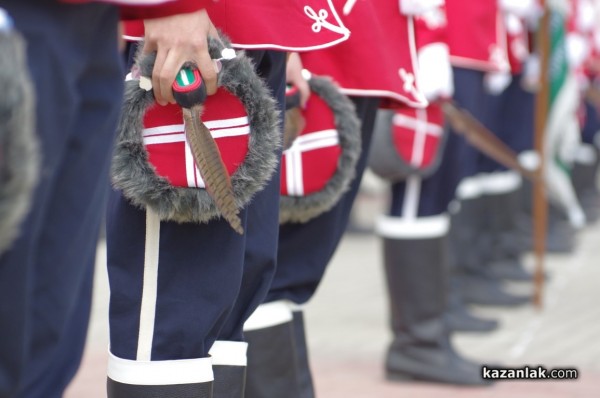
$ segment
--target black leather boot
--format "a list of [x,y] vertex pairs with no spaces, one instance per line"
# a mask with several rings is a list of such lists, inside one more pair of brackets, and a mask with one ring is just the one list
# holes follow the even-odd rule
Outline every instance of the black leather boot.
[[461,287],[454,276],[458,272],[457,267],[457,263],[452,251],[447,246],[446,250],[448,254],[447,263],[448,268],[447,289],[447,303],[446,310],[444,315],[447,326],[450,332],[488,332],[496,329],[499,324],[497,320],[478,317],[472,314],[463,299],[460,291]]
[[527,304],[531,302],[531,297],[527,295],[517,295],[506,292],[503,287],[496,278],[485,274],[467,273],[457,277],[456,282],[460,288],[461,296],[465,303],[486,306],[509,307],[513,307]]
[[514,295],[505,291],[498,276],[493,274],[491,270],[486,266],[486,258],[492,250],[493,244],[490,233],[484,232],[489,229],[490,216],[485,213],[485,203],[482,196],[461,201],[460,210],[452,215],[449,237],[451,256],[454,263],[451,277],[458,288],[464,303],[493,306],[515,306],[525,304],[532,300],[529,296]]
[[[550,253],[567,254],[574,252],[577,241],[577,231],[570,224],[563,211],[551,202],[548,202],[548,218],[546,240],[546,252]],[[530,182],[524,181],[522,193],[521,212],[517,222],[518,226],[518,237],[522,250],[527,251],[533,250],[532,192],[532,187]]]
[[571,174],[573,185],[578,198],[586,216],[588,223],[594,223],[600,218],[600,193],[597,184],[597,178],[599,162],[598,150],[594,146],[587,144],[582,145],[587,155],[583,161],[576,161],[572,169]]
[[518,232],[517,221],[521,191],[518,189],[511,191],[488,195],[483,196],[483,201],[485,209],[485,213],[489,219],[489,229],[487,230],[491,242],[489,248],[485,261],[491,274],[497,278],[518,281],[533,281],[533,275],[529,272],[525,270],[521,259],[522,255],[522,251],[518,241]]
[[244,329],[245,338],[248,343],[248,360],[245,395],[246,398],[300,398],[299,391],[295,338],[291,312],[288,302],[274,302],[261,305],[245,324]]
[[121,359],[111,355],[109,359],[107,386],[107,398],[150,398],[155,397],[184,398],[213,398],[213,375],[211,358],[206,358],[187,360],[140,362],[132,360]]
[[309,360],[308,349],[306,338],[303,311],[300,309],[293,309],[293,324],[296,350],[297,370],[297,378],[300,398],[314,398],[315,395]]
[[214,379],[213,390],[213,398],[244,398],[246,377],[247,355],[247,343],[243,342],[226,341],[218,340],[213,345],[209,353],[212,358]]
[[499,322],[494,319],[483,318],[473,315],[465,304],[458,290],[458,287],[450,284],[448,292],[448,298],[446,310],[444,314],[444,318],[447,326],[450,332],[489,332],[498,328]]
[[481,367],[463,358],[456,353],[450,343],[449,334],[444,321],[444,312],[446,308],[446,274],[443,236],[427,238],[407,239],[389,238],[384,235],[383,244],[385,269],[389,296],[391,323],[394,339],[388,351],[386,361],[386,373],[389,380],[419,380],[461,385],[484,385],[488,383],[481,378]]

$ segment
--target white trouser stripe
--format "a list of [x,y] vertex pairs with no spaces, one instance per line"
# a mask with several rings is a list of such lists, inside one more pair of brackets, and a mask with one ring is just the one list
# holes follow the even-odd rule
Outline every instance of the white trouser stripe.
[[210,357],[195,359],[157,361],[136,361],[119,358],[110,353],[109,355],[107,374],[110,379],[120,383],[135,385],[163,385],[192,384],[209,382],[214,380],[212,368],[212,362]]
[[420,198],[421,186],[421,178],[417,176],[410,176],[407,181],[405,190],[404,201],[402,211],[402,217],[408,220],[413,220],[417,218],[418,212],[418,207]]
[[212,358],[212,365],[237,366],[247,366],[247,353],[248,343],[244,342],[232,341],[216,340],[208,353]]
[[158,214],[148,208],[146,210],[146,227],[145,248],[144,269],[142,295],[140,315],[140,323],[138,339],[137,361],[150,361],[154,331],[155,313],[157,293],[158,265],[160,233],[160,220]]
[[244,331],[248,331],[266,328],[286,323],[292,321],[292,312],[288,301],[282,300],[260,305],[244,324]]

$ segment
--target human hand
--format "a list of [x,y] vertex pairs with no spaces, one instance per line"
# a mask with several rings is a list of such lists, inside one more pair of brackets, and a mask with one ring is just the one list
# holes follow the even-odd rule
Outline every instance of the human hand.
[[454,92],[453,75],[449,57],[448,47],[443,43],[433,43],[419,49],[418,56],[418,63],[419,67],[417,77],[419,90],[423,93],[428,101],[435,101],[436,99],[451,98]]
[[300,106],[304,109],[308,100],[310,96],[310,88],[307,81],[302,73],[303,67],[299,54],[294,52],[289,54],[287,61],[286,68],[286,82],[292,85],[297,87],[300,93]]
[[217,87],[217,76],[218,70],[216,65],[210,57],[208,49],[208,36],[219,38],[218,33],[205,10],[201,10],[194,12],[153,19],[144,20],[145,37],[143,53],[148,54],[153,52],[157,53],[152,76],[152,85],[156,101],[161,105],[175,102],[171,88],[178,72],[187,61],[196,64],[206,85],[208,95],[215,94]]
[[501,72],[488,72],[484,77],[484,87],[488,93],[494,95],[498,95],[502,93],[510,84],[512,80],[512,76],[510,72],[503,71]]

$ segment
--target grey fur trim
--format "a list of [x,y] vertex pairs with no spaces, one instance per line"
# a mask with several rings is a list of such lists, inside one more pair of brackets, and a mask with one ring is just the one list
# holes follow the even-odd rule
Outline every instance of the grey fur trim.
[[[142,135],[144,113],[154,100],[153,94],[140,89],[137,81],[126,82],[124,106],[118,132],[117,144],[112,166],[112,183],[134,204],[142,208],[148,206],[158,213],[161,219],[179,222],[198,222],[203,223],[220,216],[212,199],[205,189],[174,187],[164,178],[156,174],[154,168],[149,162]],[[263,81],[258,77],[250,60],[243,52],[238,51],[235,59],[222,61],[223,68],[219,75],[218,84],[231,92],[241,100],[249,117],[250,133],[248,153],[243,163],[231,177],[232,184],[237,203],[240,208],[246,205],[257,191],[263,188],[272,176],[279,162],[279,149],[281,145],[281,137],[279,115],[275,102]],[[213,58],[220,58],[223,44],[212,39],[209,43],[210,53]],[[147,58],[140,61],[140,68],[144,76],[150,75],[154,59]],[[227,39],[221,39],[226,46],[231,45]]]
[[447,128],[444,127],[435,158],[432,164],[424,168],[417,168],[413,166],[400,156],[397,151],[393,141],[392,128],[392,122],[395,112],[393,109],[379,109],[377,113],[371,144],[370,152],[368,158],[368,167],[377,175],[383,179],[393,182],[398,182],[406,179],[410,176],[429,177],[439,168],[447,138]]
[[361,126],[360,121],[356,115],[354,104],[344,95],[339,90],[328,78],[314,76],[308,81],[312,92],[322,98],[330,107],[334,113],[335,125],[339,135],[341,149],[341,153],[336,172],[321,191],[303,197],[282,196],[280,200],[280,223],[304,223],[331,209],[348,189],[356,173],[355,167],[361,152]]
[[38,178],[40,161],[38,140],[35,131],[35,119],[34,92],[27,66],[24,39],[15,32],[0,32],[0,172],[0,253],[8,249],[18,234],[20,224],[30,207],[33,192]]

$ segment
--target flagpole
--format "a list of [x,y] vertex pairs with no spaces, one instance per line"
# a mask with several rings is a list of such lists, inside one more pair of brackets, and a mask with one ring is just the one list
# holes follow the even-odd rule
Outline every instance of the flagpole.
[[543,8],[543,15],[540,21],[537,37],[540,63],[540,72],[539,89],[536,96],[535,109],[535,118],[534,147],[540,159],[539,167],[537,171],[539,177],[534,181],[533,206],[533,236],[535,260],[534,287],[534,304],[539,311],[543,308],[544,264],[548,211],[544,176],[545,162],[546,164],[544,145],[550,94],[549,74],[550,54],[550,13],[545,0],[540,0]]

